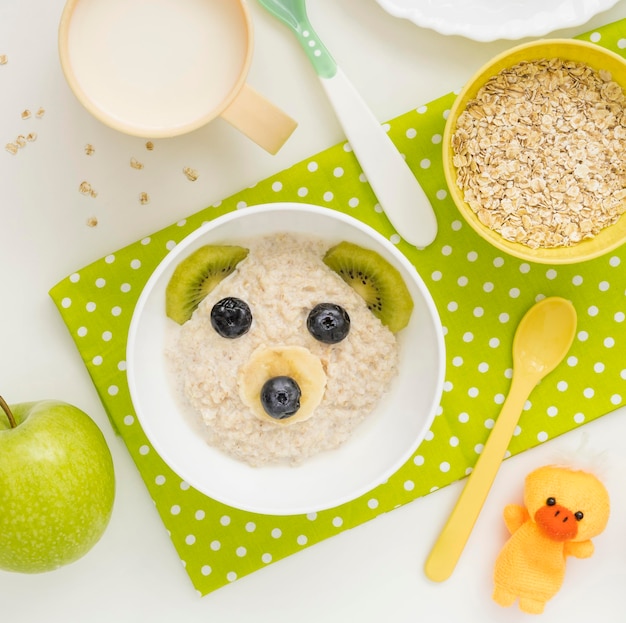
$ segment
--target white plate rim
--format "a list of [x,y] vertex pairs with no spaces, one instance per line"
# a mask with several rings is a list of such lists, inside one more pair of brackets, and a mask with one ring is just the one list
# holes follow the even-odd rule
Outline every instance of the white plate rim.
[[[485,15],[485,10],[481,11],[482,0],[473,0],[476,21],[458,21],[459,15],[463,15],[462,11],[455,11],[454,5],[467,7],[468,0],[449,0],[445,3],[437,2],[439,8],[434,12],[431,0],[411,0],[401,3],[396,0],[376,0],[381,7],[391,15],[409,20],[419,26],[430,29],[445,35],[458,35],[470,39],[483,42],[489,42],[501,39],[517,40],[526,37],[546,35],[554,30],[578,26],[585,23],[595,15],[612,7],[620,0],[564,0],[558,4],[544,3],[544,10],[534,13],[529,13],[520,17],[519,14],[502,12],[502,20],[491,24],[481,19],[481,15]],[[522,9],[523,0],[512,7]],[[501,0],[503,4],[509,0]],[[446,10],[442,8],[445,4]]]

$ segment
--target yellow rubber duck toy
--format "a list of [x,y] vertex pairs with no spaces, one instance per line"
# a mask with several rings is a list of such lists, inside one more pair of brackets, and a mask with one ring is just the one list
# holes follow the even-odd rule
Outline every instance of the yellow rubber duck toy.
[[588,472],[560,466],[544,466],[530,473],[525,480],[524,491],[524,507],[516,504],[507,505],[504,510],[504,519],[511,536],[502,549],[495,563],[493,600],[503,606],[512,606],[518,599],[520,611],[535,614],[542,613],[546,604],[560,589],[564,579],[567,557],[588,558],[594,553],[594,546],[591,539],[603,531],[608,521],[610,510],[609,495],[604,486],[596,476]]

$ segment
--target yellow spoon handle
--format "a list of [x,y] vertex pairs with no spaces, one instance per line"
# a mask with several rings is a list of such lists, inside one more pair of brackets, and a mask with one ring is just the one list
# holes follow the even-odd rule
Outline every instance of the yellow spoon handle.
[[515,429],[526,400],[539,379],[524,374],[514,375],[509,393],[495,424],[455,506],[424,564],[426,576],[433,581],[443,581],[451,575],[467,541],[491,487]]

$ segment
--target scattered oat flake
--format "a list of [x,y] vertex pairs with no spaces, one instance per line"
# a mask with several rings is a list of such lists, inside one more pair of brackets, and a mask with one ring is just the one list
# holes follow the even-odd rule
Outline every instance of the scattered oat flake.
[[152,141],[147,141],[145,144],[146,149],[150,151],[151,151],[154,149],[154,145]]
[[8,152],[12,154],[16,154],[18,150],[18,145],[14,143],[6,143],[5,148]]
[[0,57],[0,65],[4,65],[7,64],[8,60],[8,58],[6,54],[1,54]]
[[187,178],[191,181],[196,181],[198,178],[198,172],[194,169],[190,167],[185,167],[184,169],[183,167],[183,172]]
[[89,190],[89,195],[93,198],[97,197],[97,193],[93,188]]
[[32,132],[27,135],[26,136],[26,140],[30,142],[32,142],[36,140],[37,138],[37,134],[33,132]]
[[42,107],[41,107],[37,110],[36,115],[39,118],[43,117],[45,113],[45,109]]
[[88,218],[86,222],[87,226],[90,227],[95,227],[98,225],[98,221],[96,217],[95,216],[91,216],[93,217]]
[[146,192],[142,192],[140,195],[140,203],[143,205],[148,204],[150,200],[149,196]]
[[84,150],[85,150],[85,154],[89,156],[93,154],[95,151],[95,150],[94,146],[90,144],[86,144]]
[[144,168],[144,165],[135,158],[133,156],[130,160],[130,165],[132,168],[140,170]]
[[26,137],[22,135],[17,135],[19,136],[15,139],[15,143],[19,146],[17,147],[23,148],[26,144]]
[[30,118],[31,116],[31,111],[27,109],[25,109],[21,114],[21,118],[25,120]]
[[86,181],[82,181],[79,187],[79,191],[81,194],[88,195],[92,193],[93,191],[91,184]]

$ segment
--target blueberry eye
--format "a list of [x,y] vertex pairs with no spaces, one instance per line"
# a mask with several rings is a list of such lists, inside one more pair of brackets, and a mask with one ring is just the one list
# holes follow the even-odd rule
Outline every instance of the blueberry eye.
[[581,521],[583,519],[584,515],[582,511],[577,511],[574,515],[577,521]]
[[350,327],[350,318],[346,310],[339,305],[331,303],[320,303],[313,308],[310,312],[307,319],[307,328],[313,337],[319,341],[326,344],[335,344],[343,340],[348,335]]
[[250,328],[252,321],[252,314],[249,307],[245,301],[234,297],[227,297],[219,301],[213,306],[210,316],[212,326],[219,335],[226,338],[232,339],[240,337],[246,333]]
[[556,501],[554,497],[549,497],[548,499],[547,497],[546,504],[549,506],[554,506],[556,503]]

